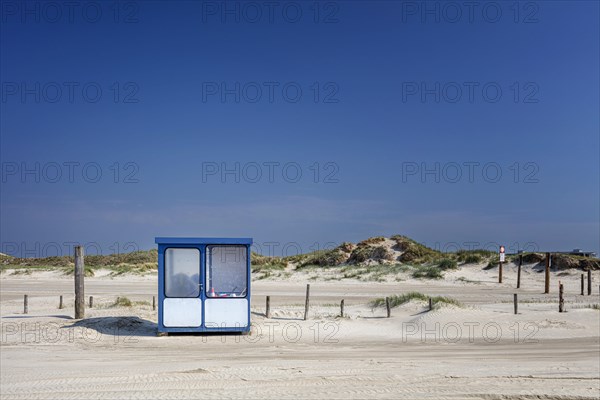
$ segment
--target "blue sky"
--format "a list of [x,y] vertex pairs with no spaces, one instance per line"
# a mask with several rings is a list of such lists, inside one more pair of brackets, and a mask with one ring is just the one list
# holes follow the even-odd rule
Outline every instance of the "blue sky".
[[252,236],[262,253],[291,254],[378,235],[405,234],[438,249],[496,246],[545,250],[600,249],[599,178],[599,2],[482,2],[472,11],[461,2],[389,2],[368,1],[316,2],[280,2],[271,10],[268,2],[230,2],[225,11],[221,2],[172,1],[88,2],[70,9],[69,2],[2,2],[0,10],[1,138],[0,251],[23,256],[69,254],[73,242],[86,243],[89,253],[153,248],[154,236]]

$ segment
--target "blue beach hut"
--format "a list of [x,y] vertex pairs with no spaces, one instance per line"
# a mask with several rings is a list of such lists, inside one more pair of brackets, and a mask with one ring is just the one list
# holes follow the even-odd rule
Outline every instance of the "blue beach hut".
[[158,237],[154,239],[158,247],[158,333],[181,332],[248,332],[250,328],[250,254],[251,238],[188,238]]

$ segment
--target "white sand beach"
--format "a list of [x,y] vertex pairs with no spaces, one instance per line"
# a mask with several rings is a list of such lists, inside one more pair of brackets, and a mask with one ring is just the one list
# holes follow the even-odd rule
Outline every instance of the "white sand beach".
[[[462,266],[439,280],[425,280],[403,277],[401,281],[367,282],[351,279],[325,281],[329,273],[314,270],[292,274],[288,279],[277,278],[254,281],[252,289],[252,331],[250,335],[156,335],[157,312],[152,310],[151,299],[156,292],[156,275],[112,277],[102,270],[86,280],[86,296],[94,295],[94,308],[87,308],[85,320],[73,320],[73,278],[54,271],[35,272],[30,275],[15,275],[8,269],[0,275],[1,292],[0,297],[2,330],[1,373],[1,399],[216,398],[279,399],[365,398],[498,399],[597,399],[600,394],[600,312],[598,307],[598,271],[594,275],[594,295],[579,295],[579,271],[552,273],[551,294],[543,294],[543,276],[530,265],[523,266],[522,289],[515,289],[516,266],[506,264],[503,284],[497,284],[497,269],[484,270],[481,265]],[[368,303],[375,298],[414,291],[433,296],[448,296],[460,302],[461,306],[439,303],[430,312],[427,301],[413,300],[393,308],[388,319],[384,307],[373,307]],[[565,285],[566,312],[558,313],[557,280]],[[308,320],[303,321],[305,284],[311,283],[311,306]],[[117,296],[125,296],[133,302],[131,307],[114,305]],[[271,296],[271,318],[265,318],[265,295]],[[513,315],[513,292],[519,295],[519,314]],[[23,314],[23,294],[29,295],[29,314]],[[345,317],[339,317],[341,298],[345,301]],[[58,299],[62,293],[66,307],[58,310]]]

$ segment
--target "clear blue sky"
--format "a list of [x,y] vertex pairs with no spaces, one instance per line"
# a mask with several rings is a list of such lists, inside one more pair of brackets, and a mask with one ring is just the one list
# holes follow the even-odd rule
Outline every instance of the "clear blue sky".
[[[283,2],[271,9],[268,2],[231,2],[223,13],[221,2],[140,1],[128,3],[92,2],[94,6],[69,8],[68,2],[45,3],[1,1],[0,70],[2,83],[0,152],[2,164],[0,251],[28,256],[70,252],[70,242],[96,243],[104,254],[127,250],[128,241],[143,249],[153,248],[154,236],[252,236],[266,254],[272,241],[279,256],[285,243],[297,243],[303,251],[377,235],[406,234],[435,248],[495,243],[543,250],[600,249],[599,200],[599,3],[595,1],[544,2],[481,2],[473,11],[458,2],[419,2],[348,1],[322,2]],[[234,173],[221,175],[223,167],[234,171],[239,164],[239,183]]]

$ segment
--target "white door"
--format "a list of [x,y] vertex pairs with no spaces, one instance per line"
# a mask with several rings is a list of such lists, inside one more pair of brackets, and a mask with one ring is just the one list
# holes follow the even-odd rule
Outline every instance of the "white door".
[[247,284],[248,276],[247,260],[248,256],[246,246],[234,245],[211,245],[207,247],[206,264],[206,276],[205,325],[208,328],[248,327],[249,323],[248,292]]
[[165,298],[163,302],[163,323],[165,327],[200,327],[202,320],[202,301],[200,298],[201,287],[200,282],[200,253],[198,249],[192,248],[168,248],[165,252]]

